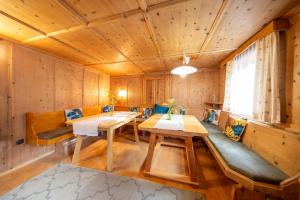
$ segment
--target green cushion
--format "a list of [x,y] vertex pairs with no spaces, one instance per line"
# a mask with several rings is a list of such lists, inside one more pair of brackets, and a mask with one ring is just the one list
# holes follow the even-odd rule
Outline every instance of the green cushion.
[[169,110],[169,107],[158,105],[160,104],[155,104],[154,106],[153,113],[156,114],[167,114]]
[[233,170],[255,181],[260,182],[279,185],[278,184],[289,177],[286,174],[259,155],[240,142],[236,142],[230,139],[215,125],[207,123],[202,123],[209,133],[209,139],[220,154],[229,167]]
[[73,130],[72,126],[65,126],[67,127],[63,127],[48,131],[42,132],[37,135],[39,139],[42,139],[47,140],[55,138],[66,134],[74,132],[73,131]]

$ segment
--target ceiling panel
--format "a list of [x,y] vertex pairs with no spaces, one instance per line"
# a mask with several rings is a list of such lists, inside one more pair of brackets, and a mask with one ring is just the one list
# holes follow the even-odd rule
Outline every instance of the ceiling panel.
[[206,49],[207,50],[214,50],[236,48],[238,47],[249,38],[263,27],[264,25],[282,14],[282,11],[287,11],[287,8],[291,8],[297,1],[299,4],[299,0],[250,0],[234,0],[230,1],[228,7],[220,23]]
[[224,52],[206,53],[202,54],[198,56],[197,57],[195,61],[195,65],[199,67],[212,67],[216,66],[229,55],[229,54],[234,51],[224,51]]
[[109,74],[113,76],[122,75],[143,74],[142,73],[142,71],[135,65],[130,62],[123,62],[119,63],[105,64],[94,65],[90,65],[90,67],[91,67]]
[[122,53],[131,59],[152,58],[157,57],[157,51],[151,39],[151,37],[143,17],[140,13],[137,15],[128,17],[124,19],[107,24],[102,25],[95,28],[102,33],[105,37],[105,38],[110,40]]
[[152,60],[135,61],[133,62],[140,67],[144,72],[151,72],[164,71],[168,71],[168,69],[163,62],[164,61],[160,61],[160,59],[154,59]]
[[2,15],[0,15],[0,34],[10,38],[13,38],[19,41],[22,41],[31,37],[35,36],[40,35],[39,33],[17,22],[13,20]]
[[115,49],[108,44],[102,37],[101,35],[98,35],[88,29],[79,29],[81,30],[73,31],[67,33],[55,36],[55,37],[64,42],[78,49],[82,50],[87,54],[102,61],[103,62],[111,62],[124,61],[127,59]]
[[137,0],[80,0],[67,0],[68,4],[69,4],[74,8],[83,16],[89,21],[91,21],[104,17],[109,16],[120,13],[130,10],[139,8]]
[[185,3],[181,3],[151,11],[150,12],[151,17],[153,22],[154,28],[158,41],[162,55],[170,55],[179,54],[185,52],[198,52],[202,44],[206,38],[208,32],[221,6],[222,2],[221,0],[192,0]]
[[83,64],[88,64],[97,62],[97,60],[90,58],[77,51],[62,44],[61,43],[49,38],[43,40],[37,41],[31,43],[30,42],[31,46],[39,48],[48,52],[50,52],[57,55],[62,57],[67,58],[75,62],[77,62]]
[[45,32],[50,32],[66,28],[73,26],[78,25],[78,23],[74,17],[68,12],[55,2],[55,0],[0,0],[0,10],[21,20],[28,24]]

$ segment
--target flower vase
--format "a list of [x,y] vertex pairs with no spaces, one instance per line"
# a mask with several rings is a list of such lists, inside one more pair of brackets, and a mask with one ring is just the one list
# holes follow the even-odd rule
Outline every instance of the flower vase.
[[170,107],[168,112],[167,115],[168,113],[168,118],[166,119],[171,120],[172,118],[172,108]]

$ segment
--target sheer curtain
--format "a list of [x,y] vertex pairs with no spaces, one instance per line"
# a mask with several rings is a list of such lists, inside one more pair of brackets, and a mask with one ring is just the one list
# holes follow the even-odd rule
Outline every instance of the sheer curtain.
[[256,42],[257,48],[257,55],[256,74],[255,72],[256,79],[255,83],[254,110],[254,118],[261,121],[272,123],[280,123],[281,107],[281,99],[280,90],[283,77],[279,76],[282,74],[283,66],[281,62],[280,47],[280,37],[279,32],[274,32]]
[[243,115],[252,116],[253,110],[254,82],[255,76],[256,54],[256,45],[254,44],[245,51],[238,56],[233,59],[235,60],[227,62],[226,71],[226,81],[225,85],[224,110],[228,111],[232,113]]
[[225,92],[223,109],[235,114],[248,116],[259,121],[270,123],[279,123],[281,115],[281,86],[284,81],[282,75],[284,71],[283,62],[281,62],[280,45],[280,37],[279,32],[274,32],[257,41],[246,50],[231,61],[228,62],[226,68],[226,73]]

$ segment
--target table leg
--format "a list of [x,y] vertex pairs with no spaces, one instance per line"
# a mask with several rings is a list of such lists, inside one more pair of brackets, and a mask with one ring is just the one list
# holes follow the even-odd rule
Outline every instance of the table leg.
[[135,141],[138,142],[139,142],[139,138],[137,125],[136,120],[134,120],[133,125],[135,137]]
[[152,161],[155,147],[156,145],[156,137],[157,137],[156,133],[149,133],[151,134],[150,137],[149,146],[147,155],[146,159],[145,172],[148,173],[150,172],[151,168]]
[[185,140],[186,149],[187,157],[189,168],[190,175],[192,183],[193,182],[198,182],[198,178],[196,164],[195,155],[193,145],[192,137],[187,137],[183,140]]
[[107,129],[107,169],[110,173],[112,171],[113,157],[113,149],[112,151],[113,139],[114,131],[113,129],[109,129],[108,131]]
[[73,164],[78,164],[80,156],[80,151],[83,137],[81,135],[77,135],[77,140],[76,142],[74,151],[72,161]]

